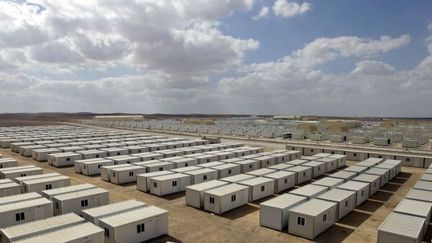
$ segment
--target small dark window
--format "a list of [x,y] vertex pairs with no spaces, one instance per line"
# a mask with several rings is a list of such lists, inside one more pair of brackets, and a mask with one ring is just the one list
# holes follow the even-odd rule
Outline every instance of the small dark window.
[[305,218],[301,217],[297,217],[297,224],[303,226],[305,226]]
[[99,170],[102,166],[103,165],[98,165]]
[[207,175],[204,175],[203,178],[203,180],[207,180]]
[[46,186],[46,190],[52,189],[52,185],[51,184],[47,184]]
[[214,204],[215,202],[213,197],[209,197],[209,203]]
[[161,167],[160,166],[159,171],[163,171],[163,167]]
[[20,213],[17,213],[16,216],[16,221],[20,221],[25,220],[25,216],[24,212]]
[[228,170],[228,174],[231,174],[233,172],[230,170]]
[[138,149],[138,153],[141,153],[143,151],[139,150]]
[[210,162],[210,159],[207,159],[207,162]]
[[21,177],[25,177],[27,175],[25,174],[21,174]]
[[134,172],[132,170],[130,173],[129,171],[129,176],[133,176],[134,174]]
[[357,154],[355,153],[352,155],[355,157],[357,157]]
[[56,209],[59,209],[59,203],[57,201],[55,204]]
[[249,169],[252,169],[252,165],[249,165]]
[[236,201],[236,195],[232,195],[231,198],[232,203],[233,202]]
[[108,228],[104,228],[105,236],[108,237],[109,237],[109,229]]
[[88,205],[88,200],[87,199],[85,200],[81,200],[81,207],[87,207]]
[[334,150],[333,152],[332,150],[331,154],[335,154]]
[[112,177],[115,177],[115,172],[113,172],[112,175]]
[[95,154],[97,155],[94,157],[99,158],[100,157],[99,154]]
[[66,161],[70,161],[70,158],[66,158]]
[[262,192],[265,191],[265,186],[261,186],[261,190]]
[[144,223],[142,224],[137,225],[137,233],[141,233],[145,231],[145,228]]
[[410,160],[410,158],[406,158],[405,161],[409,162]]
[[284,180],[285,185],[286,184],[288,183],[288,179],[286,177]]
[[348,201],[349,200],[345,201],[345,207],[348,207]]
[[188,163],[185,163],[185,167],[188,167]]
[[361,194],[361,196],[364,196],[364,191],[362,189]]
[[311,149],[311,152],[314,152],[314,149]]
[[153,184],[154,189],[155,188],[157,188],[157,183],[155,181]]
[[172,184],[173,187],[176,187],[177,185],[177,181],[173,181]]
[[327,214],[324,214],[323,217],[323,222],[327,221]]
[[306,172],[303,172],[303,176],[306,176]]

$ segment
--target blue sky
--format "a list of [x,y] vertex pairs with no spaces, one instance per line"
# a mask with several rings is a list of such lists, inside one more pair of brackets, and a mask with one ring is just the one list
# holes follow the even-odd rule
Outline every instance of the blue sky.
[[88,0],[84,1],[62,0],[21,0],[17,1],[0,1],[0,104],[0,112],[81,112],[204,113],[287,114],[347,116],[431,116],[432,86],[432,1],[312,0],[120,0]]

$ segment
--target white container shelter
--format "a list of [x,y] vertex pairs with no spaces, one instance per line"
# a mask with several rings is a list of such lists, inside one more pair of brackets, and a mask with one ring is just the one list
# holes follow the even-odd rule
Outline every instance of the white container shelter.
[[335,170],[338,168],[338,159],[336,158],[327,157],[324,157],[316,159],[316,161],[325,162],[326,164],[326,171],[327,173]]
[[107,152],[107,157],[118,156],[124,155],[128,155],[129,152],[128,149],[124,148],[120,148],[110,147],[108,148],[103,148],[99,149],[99,150]]
[[33,237],[39,235],[44,234],[64,228],[65,228],[83,223],[85,223],[85,219],[73,213],[62,215],[34,221],[5,228],[1,229],[2,241],[5,243],[9,243]]
[[14,195],[20,194],[21,192],[21,186],[17,183],[9,179],[1,179],[0,182],[0,197],[4,197]]
[[297,173],[296,174],[296,185],[298,185],[306,182],[311,180],[312,178],[312,169],[311,167],[301,166],[294,166],[296,167],[291,167],[285,170],[289,171]]
[[0,169],[5,168],[18,166],[17,160],[8,158],[0,158]]
[[191,179],[190,178],[191,176],[186,174],[176,173],[172,173],[174,174],[170,174],[154,177],[149,178],[150,189],[150,193],[154,195],[161,196],[163,196],[175,193],[182,192],[186,190],[186,186],[189,186],[190,184]]
[[146,173],[138,174],[137,177],[137,190],[144,192],[148,192],[150,189],[150,178],[155,177],[157,177],[165,175],[173,174],[176,172],[168,171],[157,171],[159,172]]
[[401,160],[397,160],[387,159],[383,161],[382,164],[389,164],[396,165],[396,174],[395,172],[396,176],[399,172],[400,174],[402,162]]
[[75,152],[78,154],[81,154],[81,159],[85,160],[87,159],[102,158],[107,157],[107,153],[108,152],[99,150],[93,149],[91,150],[83,150]]
[[406,243],[417,243],[422,242],[423,237],[426,232],[424,230],[424,226],[427,220],[424,218],[404,214],[396,213],[391,213],[386,219],[378,228],[378,238],[377,242],[382,243],[391,243],[400,242]]
[[317,180],[311,183],[312,185],[316,185],[328,187],[329,189],[333,189],[340,185],[344,183],[344,181],[343,179],[327,177],[324,177],[324,178]]
[[43,173],[43,169],[35,166],[29,165],[31,166],[21,166],[11,167],[0,169],[0,179],[13,179],[21,177],[29,176],[34,175],[38,175]]
[[207,181],[214,180],[218,179],[218,171],[213,169],[208,168],[205,168],[201,169],[184,172],[184,174],[190,175],[190,180],[191,180],[190,184],[196,184],[201,183]]
[[336,220],[336,216],[337,204],[333,202],[330,202],[317,199],[312,199],[293,208],[289,209],[289,219],[288,232],[291,234],[298,235],[311,240],[315,239],[317,236],[329,228],[334,224]]
[[46,190],[41,192],[40,194],[45,197],[51,200],[55,196],[69,193],[74,192],[76,192],[84,190],[93,189],[97,187],[93,185],[88,183],[84,183],[86,184],[80,184],[66,187],[54,189]]
[[345,181],[346,181],[350,180],[356,176],[357,176],[357,174],[356,172],[352,172],[343,170],[336,172],[332,174],[329,174],[328,177],[343,179]]
[[246,174],[238,174],[233,176],[222,178],[219,180],[233,183],[237,183],[246,180],[254,178],[256,178],[257,177],[252,175]]
[[173,164],[174,166],[174,168],[179,168],[191,166],[196,166],[197,164],[197,160],[193,158],[181,157],[174,157],[172,158],[165,158],[160,160],[162,161],[169,162]]
[[50,154],[48,156],[48,164],[49,164],[55,167],[63,167],[72,166],[74,165],[74,161],[79,160],[81,159],[81,155],[76,153],[70,152],[66,152],[62,153],[58,153]]
[[82,211],[82,217],[86,220],[96,225],[99,225],[99,221],[100,219],[120,213],[126,212],[148,206],[146,203],[140,201],[134,200],[128,200],[126,201],[122,201],[105,205],[104,206],[96,207],[88,209]]
[[113,156],[105,157],[105,159],[113,160],[115,165],[120,164],[131,164],[135,163],[140,162],[140,158],[136,157],[132,155],[122,155],[118,156]]
[[380,187],[384,186],[389,180],[390,173],[390,169],[387,169],[374,167],[364,172],[364,174],[368,174],[381,176],[380,177]]
[[223,164],[221,165],[212,167],[212,169],[219,171],[218,172],[218,178],[222,178],[240,174],[240,165],[236,164]]
[[147,173],[146,172],[146,168],[139,166],[130,165],[128,166],[117,168],[113,168],[109,170],[110,176],[110,182],[116,184],[123,184],[132,182],[136,182],[136,178],[137,174]]
[[[6,197],[0,199],[4,201],[9,201],[9,203],[2,203],[0,209],[0,228],[3,228],[11,226],[29,222],[53,216],[53,205],[51,201],[39,195],[38,197],[28,197],[25,199],[22,197],[27,195],[25,194],[21,194],[19,195],[10,196]],[[13,200],[15,196],[17,200]]]
[[306,197],[288,194],[284,194],[266,201],[260,204],[260,225],[266,227],[281,231],[287,229],[289,224],[289,216],[288,214],[290,209],[298,205],[307,201]]
[[37,149],[42,149],[47,147],[42,145],[38,145],[34,144],[36,145],[32,145],[24,146],[20,147],[20,154],[25,157],[32,157],[33,151]]
[[43,148],[41,149],[37,149],[33,150],[32,154],[32,158],[37,161],[41,162],[49,160],[48,159],[48,155],[54,153],[59,153],[62,151],[56,148]]
[[336,220],[340,220],[354,209],[356,208],[356,193],[353,191],[349,191],[335,188],[320,195],[316,198],[326,201],[333,202],[337,203],[336,214]]
[[289,194],[301,196],[308,198],[308,200],[309,200],[316,197],[321,194],[329,190],[329,188],[328,187],[310,184],[308,185],[306,185],[293,190],[289,192]]
[[208,190],[203,193],[204,201],[204,210],[210,212],[220,215],[231,210],[238,208],[247,204],[249,196],[249,190],[247,186],[236,184],[229,184],[224,186],[219,187]]
[[148,173],[160,171],[169,170],[174,169],[174,164],[169,162],[156,161],[158,162],[142,166],[146,168],[146,172]]
[[158,237],[163,235],[168,234],[168,211],[154,206],[149,206],[117,214],[100,219],[99,222],[100,227],[104,229],[105,239],[105,243],[117,243],[115,242],[129,243],[144,242]]
[[424,230],[427,231],[431,217],[432,207],[432,203],[428,202],[424,202],[415,200],[408,199],[404,199],[399,202],[399,204],[395,207],[394,212],[397,213],[405,214],[414,216],[421,217],[426,219],[424,227]]
[[360,206],[360,205],[368,199],[369,195],[369,183],[360,182],[356,181],[348,181],[343,184],[338,186],[337,188],[350,191],[354,191],[356,194],[356,207]]
[[21,182],[22,191],[23,193],[32,192],[41,192],[44,190],[54,189],[63,187],[70,186],[71,180],[70,182],[70,177],[62,175],[58,175],[60,176],[46,177],[48,178],[42,178],[30,180],[26,180]]
[[154,160],[158,160],[163,159],[163,155],[161,154],[156,153],[152,152],[145,152],[143,153],[131,154],[131,156],[137,157],[139,158],[141,162]]
[[258,161],[259,161],[260,165],[261,163],[261,168],[265,168],[274,165],[278,163],[277,161],[277,157],[273,156],[269,155],[271,156],[262,156],[254,158],[252,159]]
[[377,168],[388,169],[389,171],[389,181],[393,179],[397,174],[397,165],[382,163],[381,163],[377,165],[373,168]]
[[286,190],[291,188],[295,186],[295,174],[294,172],[284,171],[279,171],[271,173],[262,176],[268,178],[273,179],[275,180],[274,185],[274,193],[278,193]]
[[244,180],[237,183],[248,187],[249,189],[249,202],[252,202],[269,196],[273,194],[274,192],[274,186],[275,180],[270,178],[261,177],[251,178],[253,179]]
[[130,164],[122,164],[118,165],[114,165],[102,166],[100,169],[101,180],[105,181],[110,182],[111,176],[110,170],[111,171],[113,169],[126,167],[130,167]]
[[22,243],[45,242],[87,242],[102,243],[104,238],[103,237],[103,230],[94,224],[88,223],[79,224],[40,235],[17,241],[17,243]]
[[260,162],[255,160],[247,159],[249,160],[238,160],[231,163],[239,164],[241,167],[241,173],[246,173],[252,171],[257,170],[261,168]]
[[[94,158],[96,159],[92,159],[75,161],[75,172],[90,176],[96,175],[100,175],[102,166],[107,166],[114,165],[114,161],[109,160],[102,158]],[[79,172],[76,171],[78,170]]]
[[216,180],[206,182],[188,186],[186,188],[186,205],[200,209],[204,208],[204,192],[208,190],[226,185],[228,185],[228,182],[227,182]]
[[54,203],[54,215],[58,215],[73,212],[79,215],[82,215],[82,210],[94,207],[102,206],[108,204],[109,200],[108,191],[100,188],[93,188],[84,190],[67,193],[52,196],[52,200]]
[[380,186],[380,176],[376,175],[366,174],[360,174],[352,179],[353,181],[357,181],[367,183],[369,184],[369,196],[373,195],[374,194],[379,190]]
[[326,163],[324,162],[314,161],[310,161],[303,164],[302,165],[302,166],[311,167],[312,169],[312,178],[315,178],[325,174],[326,172]]

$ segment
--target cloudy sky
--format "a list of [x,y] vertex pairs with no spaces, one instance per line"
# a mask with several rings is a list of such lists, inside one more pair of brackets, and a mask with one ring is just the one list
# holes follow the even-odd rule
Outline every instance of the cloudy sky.
[[53,111],[76,112],[81,111],[104,112],[287,114],[374,116],[432,116],[432,1],[386,0],[185,0],[27,0],[0,0],[0,112],[46,112]]

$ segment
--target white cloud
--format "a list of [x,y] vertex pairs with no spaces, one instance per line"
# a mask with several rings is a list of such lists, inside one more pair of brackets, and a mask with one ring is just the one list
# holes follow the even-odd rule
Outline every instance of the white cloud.
[[377,61],[367,60],[356,63],[356,68],[351,72],[355,74],[374,75],[386,75],[392,73],[395,69],[390,65],[386,63],[381,62]]
[[254,21],[255,20],[258,20],[268,16],[269,12],[270,12],[270,8],[267,6],[263,6],[265,7],[262,7],[260,11],[257,15],[252,17]]
[[304,2],[300,4],[291,0],[276,0],[272,8],[274,13],[276,16],[287,17],[293,17],[307,12],[311,10],[312,9],[312,5],[310,3]]

